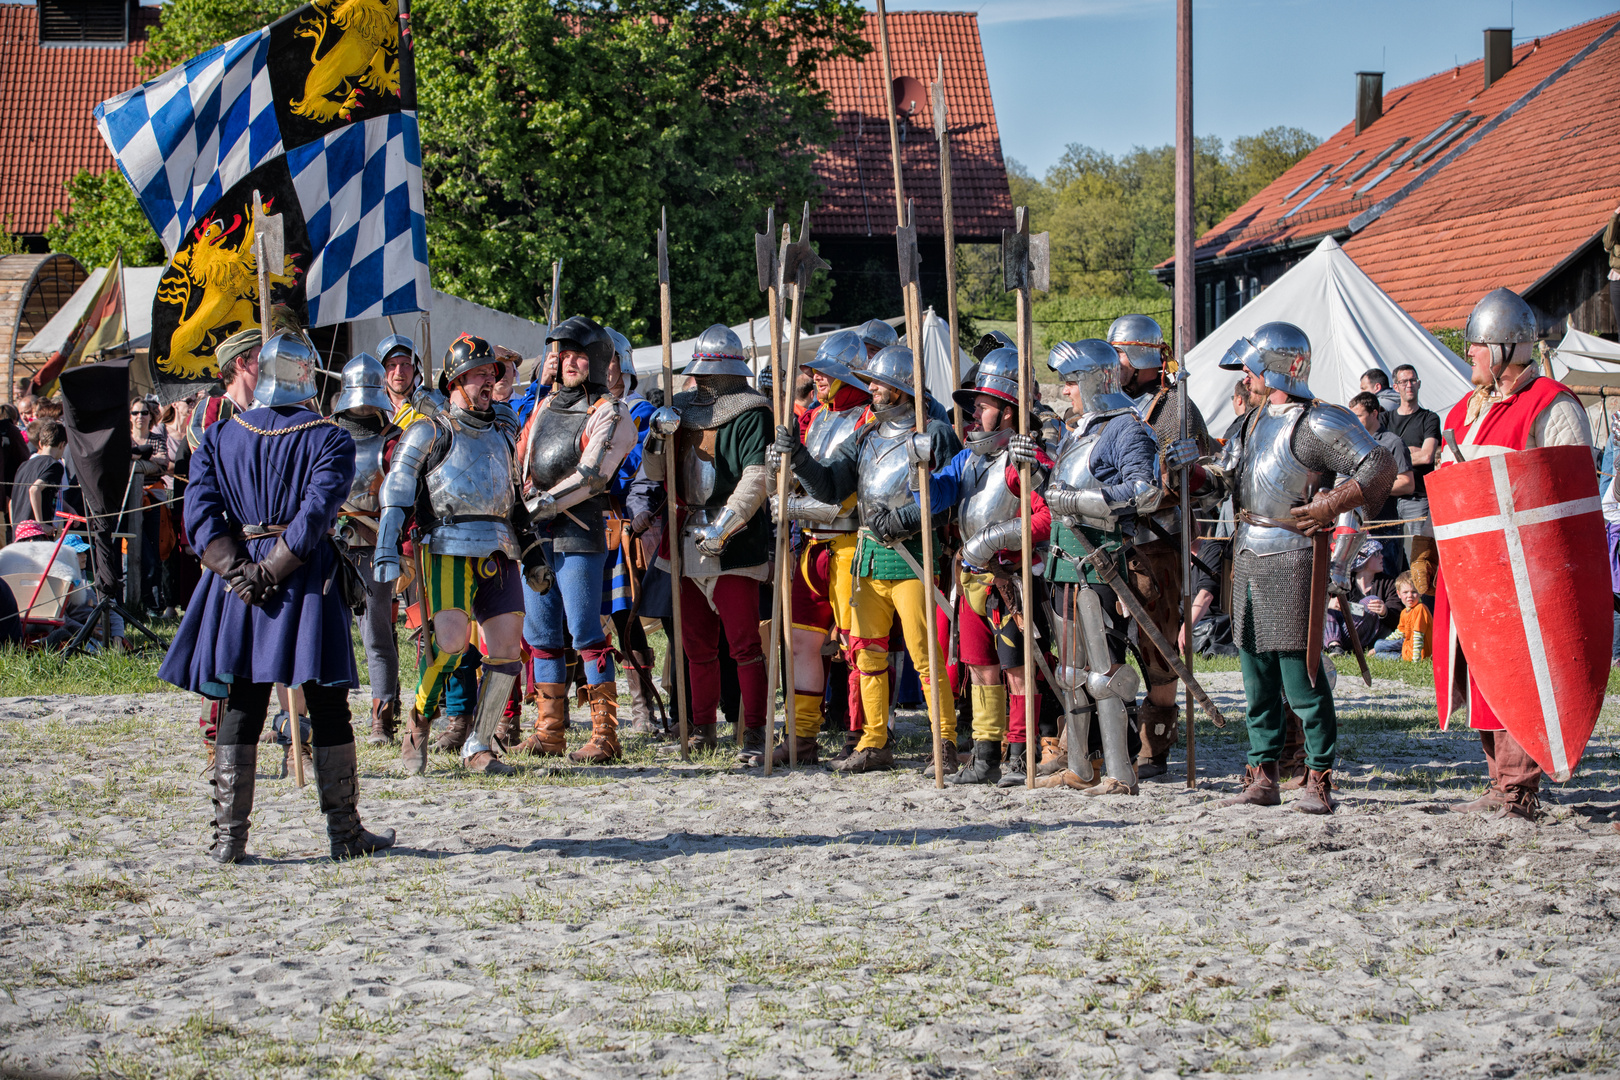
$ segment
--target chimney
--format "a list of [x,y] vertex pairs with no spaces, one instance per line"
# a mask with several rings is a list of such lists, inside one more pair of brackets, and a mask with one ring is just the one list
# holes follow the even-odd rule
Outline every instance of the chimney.
[[1484,88],[1487,89],[1509,71],[1513,65],[1512,28],[1489,28],[1484,31]]
[[1382,116],[1382,84],[1383,72],[1357,72],[1357,87],[1355,133],[1358,135]]

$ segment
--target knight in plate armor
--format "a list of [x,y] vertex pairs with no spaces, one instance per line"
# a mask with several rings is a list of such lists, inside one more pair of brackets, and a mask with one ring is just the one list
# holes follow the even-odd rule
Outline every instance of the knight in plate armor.
[[408,774],[425,772],[429,735],[446,683],[469,648],[472,624],[476,620],[484,656],[473,726],[461,748],[462,764],[472,771],[498,775],[515,771],[498,758],[493,737],[521,670],[524,580],[537,589],[549,588],[550,574],[520,495],[514,462],[515,418],[509,407],[492,399],[502,368],[487,340],[465,333],[454,339],[444,358],[448,405],[442,412],[414,421],[399,440],[381,491],[381,509],[373,571],[379,581],[392,581],[401,575],[401,547],[408,518],[412,517],[425,607],[431,618],[433,648],[421,652],[419,683],[402,743],[402,763]]
[[[954,391],[955,402],[974,419],[963,449],[930,477],[932,507],[956,507],[962,540],[955,578],[955,633],[959,663],[968,667],[972,708],[973,757],[969,766],[958,773],[955,740],[945,743],[945,765],[954,783],[1020,785],[1026,780],[1026,695],[1035,694],[1039,713],[1039,687],[1025,687],[1024,637],[1019,617],[1025,610],[1039,613],[1044,606],[1044,584],[1033,578],[1035,597],[1021,597],[1020,563],[1027,556],[1034,559],[1050,535],[1050,514],[1038,490],[1031,493],[1033,552],[1023,551],[1018,464],[1008,448],[1017,426],[1019,353],[1015,348],[999,348],[988,353],[978,364],[974,388]],[[1030,462],[1040,468],[1050,467],[1051,461],[1037,452]],[[1006,774],[1001,767],[1003,741],[1008,745]],[[1057,731],[1054,722],[1050,742],[1055,749]]]
[[390,457],[401,432],[390,420],[395,409],[384,388],[385,370],[373,356],[363,353],[346,363],[341,376],[341,388],[333,406],[333,421],[356,441],[355,474],[337,521],[335,537],[360,573],[369,594],[361,624],[362,643],[366,653],[371,691],[371,729],[368,741],[373,746],[389,745],[394,738],[399,714],[398,647],[394,629],[394,583],[376,581],[372,568],[380,509],[380,493]]
[[534,756],[557,756],[566,752],[567,718],[566,653],[570,640],[584,667],[592,726],[591,740],[568,756],[578,763],[604,764],[622,756],[617,731],[617,695],[612,648],[601,627],[604,573],[609,557],[605,541],[605,513],[610,503],[609,489],[626,455],[636,444],[636,430],[623,403],[608,391],[609,371],[615,356],[613,341],[602,327],[586,317],[572,316],[551,329],[546,341],[556,359],[556,385],[533,410],[518,442],[521,482],[529,513],[556,583],[545,591],[524,588],[524,637],[533,652],[533,675],[539,708],[534,731],[516,750]]
[[[746,764],[762,764],[765,751],[766,677],[759,631],[760,582],[769,580],[773,530],[767,511],[769,476],[766,460],[772,422],[770,401],[748,385],[751,374],[740,339],[731,329],[717,323],[696,339],[692,361],[683,369],[697,384],[653,415],[643,468],[649,480],[664,481],[666,464],[663,439],[675,438],[677,516],[663,543],[681,543],[682,644],[690,673],[691,715],[701,744],[713,746],[720,687],[718,648],[722,631],[736,665],[744,724],[739,759]],[[658,561],[668,570],[667,556]]]
[[1348,595],[1350,561],[1360,545],[1363,507],[1382,505],[1395,478],[1395,461],[1346,408],[1314,400],[1309,387],[1310,341],[1296,325],[1275,321],[1238,340],[1221,360],[1222,368],[1243,370],[1252,403],[1241,429],[1207,470],[1212,479],[1234,494],[1236,521],[1231,619],[1243,674],[1250,745],[1243,792],[1224,804],[1279,805],[1278,762],[1285,746],[1285,707],[1299,715],[1305,734],[1307,778],[1297,808],[1308,813],[1331,814],[1336,720],[1330,680],[1320,672],[1323,622],[1328,595]]
[[[930,418],[923,433],[915,431],[913,353],[898,344],[883,350],[856,374],[872,394],[872,419],[823,464],[799,440],[796,427],[779,426],[774,447],[812,497],[839,506],[855,494],[860,525],[853,561],[850,643],[858,673],[863,716],[862,735],[853,754],[834,765],[841,771],[856,772],[893,768],[893,754],[889,744],[889,705],[888,644],[894,621],[899,618],[907,650],[925,688],[930,685],[927,634],[934,632],[929,592],[935,583],[919,580],[924,537],[939,551],[938,531],[950,508],[942,507],[925,530],[913,490],[918,464],[949,461],[962,448],[949,423]],[[954,711],[941,714],[943,741],[955,745]]]
[[[1162,494],[1158,473],[1159,451],[1152,430],[1139,417],[1130,398],[1119,390],[1117,361],[1112,346],[1096,338],[1060,343],[1051,350],[1048,362],[1064,380],[1062,391],[1071,406],[1071,424],[1058,451],[1043,495],[1055,520],[1046,566],[1056,658],[1054,677],[1065,700],[1066,783],[1097,794],[1136,792],[1138,779],[1133,760],[1137,748],[1129,717],[1139,687],[1136,670],[1125,663],[1127,627],[1109,578],[1117,579],[1126,566],[1126,554],[1140,518],[1155,511]],[[1107,576],[1082,555],[1081,536],[1113,567]],[[1098,773],[1093,747],[1100,747],[1103,776]]]
[[[1156,321],[1144,315],[1124,315],[1112,322],[1106,337],[1119,356],[1120,389],[1135,401],[1140,417],[1153,428],[1160,454],[1160,477],[1168,492],[1157,514],[1143,518],[1141,533],[1130,560],[1128,580],[1168,642],[1176,642],[1181,623],[1182,569],[1182,533],[1179,490],[1183,464],[1213,452],[1204,417],[1196,405],[1177,391],[1174,381],[1165,377],[1164,364],[1169,348]],[[1179,739],[1176,675],[1151,641],[1141,640],[1140,646],[1146,666],[1147,695],[1137,714],[1142,745],[1135,768],[1141,778],[1162,775],[1167,771],[1168,753]],[[1181,405],[1185,399],[1187,411],[1187,435],[1191,445],[1181,445]],[[1194,470],[1194,497],[1204,496],[1202,471]]]
[[[795,489],[780,517],[797,525],[801,540],[794,554],[792,608],[794,660],[793,730],[798,762],[815,764],[819,757],[818,735],[823,721],[823,696],[829,677],[832,682],[834,715],[846,722],[846,744],[837,761],[848,757],[858,743],[860,707],[849,708],[851,695],[859,702],[859,682],[851,676],[853,666],[849,653],[853,567],[859,525],[853,494],[835,505]],[[816,404],[802,428],[805,448],[818,462],[830,462],[846,443],[852,442],[868,417],[869,392],[853,373],[867,362],[862,340],[854,331],[836,331],[821,344],[814,359],[804,364],[816,387]],[[823,650],[833,636],[838,650],[830,664],[824,663]],[[774,750],[777,765],[789,762],[786,742]]]
[[252,406],[208,427],[190,465],[184,522],[205,569],[160,669],[160,677],[182,688],[222,700],[212,782],[214,813],[213,859],[228,864],[246,859],[259,744],[274,683],[303,688],[309,718],[316,788],[334,859],[351,857],[392,846],[394,834],[366,832],[358,814],[358,768],[347,695],[357,683],[349,612],[336,581],[342,556],[328,537],[353,480],[355,445],[349,433],[311,409],[320,357],[300,335],[276,334],[259,351]]

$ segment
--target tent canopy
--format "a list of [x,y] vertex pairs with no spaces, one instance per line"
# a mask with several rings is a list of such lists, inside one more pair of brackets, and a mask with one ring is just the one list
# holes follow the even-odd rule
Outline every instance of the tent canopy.
[[1376,367],[1388,373],[1405,363],[1414,366],[1421,381],[1421,404],[1441,414],[1471,390],[1468,366],[1402,309],[1362,271],[1331,237],[1324,239],[1313,252],[1216,329],[1186,355],[1190,395],[1201,410],[1212,433],[1222,434],[1235,417],[1229,400],[1240,373],[1219,369],[1219,360],[1238,338],[1249,335],[1265,322],[1288,321],[1303,329],[1313,345],[1309,385],[1316,398],[1343,405],[1360,391],[1360,375]]
[[1559,344],[1551,361],[1551,375],[1561,381],[1566,381],[1570,371],[1607,374],[1620,374],[1620,344],[1570,328]]
[[[71,297],[18,354],[50,357],[62,347],[78,322],[83,317],[107,273],[107,267],[96,267],[76,290]],[[139,347],[145,344],[150,334],[152,302],[163,271],[163,267],[124,267],[124,281],[127,330],[133,346]]]

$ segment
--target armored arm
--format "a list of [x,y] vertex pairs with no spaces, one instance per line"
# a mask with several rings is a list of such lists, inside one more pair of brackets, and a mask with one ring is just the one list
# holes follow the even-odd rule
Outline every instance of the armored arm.
[[783,426],[777,429],[777,450],[790,443],[792,448],[785,452],[794,474],[808,493],[818,501],[840,505],[855,491],[857,477],[856,456],[862,438],[858,436],[845,442],[829,462],[822,464],[798,441],[796,427]]
[[585,430],[586,444],[579,463],[574,472],[540,495],[532,510],[532,517],[538,521],[549,520],[561,511],[606,491],[616,474],[619,464],[636,440],[636,432],[622,403],[609,399],[592,413]]
[[396,444],[390,467],[379,494],[380,511],[377,540],[374,557],[374,575],[377,581],[391,581],[399,576],[400,545],[406,516],[415,504],[419,484],[427,461],[434,448],[438,435],[437,425],[430,419],[413,422]]
[[786,518],[814,525],[830,525],[842,515],[842,504],[835,504],[822,501],[809,496],[790,496],[787,502]]
[[679,412],[667,404],[656,410],[650,418],[648,434],[643,448],[643,471],[647,479],[662,483],[666,478],[666,462],[665,458],[666,440],[679,430],[681,420]]
[[1292,449],[1301,463],[1313,470],[1347,477],[1333,488],[1317,493],[1310,502],[1291,511],[1302,532],[1310,535],[1334,525],[1342,514],[1366,507],[1379,508],[1387,498],[1396,475],[1394,457],[1371,436],[1351,411],[1335,405],[1313,404],[1295,430]]

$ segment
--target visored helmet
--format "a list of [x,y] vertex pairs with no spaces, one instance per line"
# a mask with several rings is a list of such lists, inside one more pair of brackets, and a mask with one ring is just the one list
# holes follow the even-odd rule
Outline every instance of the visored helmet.
[[1018,383],[1019,357],[1016,349],[1003,347],[990,352],[978,362],[974,384],[971,389],[960,389],[953,392],[953,401],[965,410],[972,410],[979,394],[987,394],[1009,403],[1018,403]]
[[1115,319],[1107,332],[1107,341],[1124,356],[1132,368],[1143,369],[1162,368],[1164,363],[1163,336],[1160,326],[1150,317],[1138,314],[1128,314]]
[[258,362],[258,377],[254,391],[255,404],[263,408],[298,404],[309,401],[316,396],[315,371],[319,364],[319,355],[301,335],[282,333],[273,337],[261,349]]
[[805,370],[820,372],[830,378],[860,388],[854,373],[867,361],[865,346],[861,338],[855,331],[839,330],[829,335],[822,343],[813,359],[801,365]]
[[611,327],[605,327],[604,330],[613,345],[613,350],[618,359],[621,375],[625,382],[627,393],[634,392],[639,384],[633,366],[633,349],[627,337]]
[[393,412],[393,405],[384,388],[385,370],[380,362],[367,353],[360,353],[343,367],[340,392],[334,403],[333,414],[341,414],[363,408],[376,408],[386,417]]
[[445,354],[442,388],[449,385],[477,368],[498,363],[499,359],[487,341],[469,333],[463,333],[454,339]]
[[752,379],[754,373],[747,360],[747,356],[739,336],[724,324],[714,324],[702,332],[695,341],[691,360],[681,371],[686,375],[734,375]]
[[914,354],[908,346],[890,345],[869,360],[866,367],[853,374],[869,386],[873,383],[880,383],[909,396],[914,396],[913,382],[914,364]]
[[571,346],[571,351],[579,351],[587,356],[589,363],[586,382],[605,388],[607,381],[607,370],[615,352],[613,340],[601,326],[587,317],[576,315],[564,320],[551,329],[546,338],[547,346],[556,341],[561,346]]
[[1227,370],[1250,371],[1260,374],[1264,374],[1264,365],[1249,338],[1239,337],[1226,351],[1218,363],[1219,367]]
[[875,358],[876,353],[899,343],[899,336],[896,329],[881,319],[871,319],[856,330],[871,356]]
[[1016,342],[1006,333],[999,331],[991,331],[983,336],[971,352],[976,360],[981,360],[993,350],[1001,348],[1011,348],[1016,349]]
[[1311,362],[1311,345],[1305,332],[1294,324],[1279,321],[1262,324],[1247,340],[1255,355],[1244,360],[1249,369],[1262,376],[1267,386],[1297,397],[1314,397],[1308,385]]
[[1075,383],[1079,389],[1079,409],[1084,417],[1109,416],[1134,410],[1134,403],[1119,387],[1119,361],[1113,345],[1100,339],[1086,339],[1076,342],[1063,342],[1052,350],[1052,356],[1057,359],[1059,371],[1066,383]]

